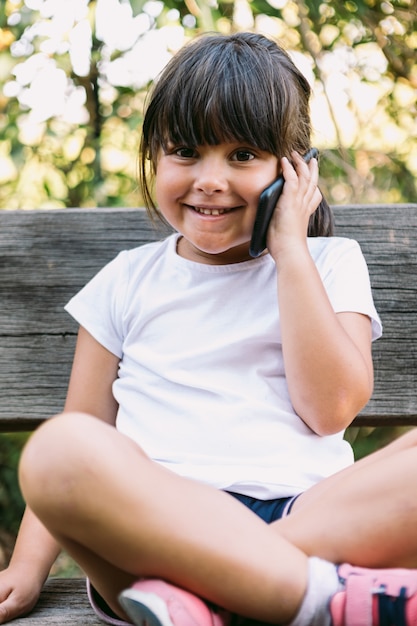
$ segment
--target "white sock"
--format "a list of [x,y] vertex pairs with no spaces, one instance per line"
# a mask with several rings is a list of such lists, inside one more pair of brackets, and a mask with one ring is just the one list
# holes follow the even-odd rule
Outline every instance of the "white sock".
[[308,561],[308,582],[307,590],[298,613],[289,626],[331,626],[331,618],[329,608],[329,603],[334,594],[344,588],[339,580],[336,567],[334,564],[317,557],[310,557]]

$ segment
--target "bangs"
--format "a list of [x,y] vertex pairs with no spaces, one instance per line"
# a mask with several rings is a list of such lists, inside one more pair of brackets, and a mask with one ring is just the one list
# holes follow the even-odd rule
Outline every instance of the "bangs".
[[[289,102],[300,97],[295,93],[291,83],[281,70],[279,63],[262,63],[262,58],[265,54],[265,45],[263,45],[263,55],[259,54],[258,46],[243,40],[225,42],[224,38],[212,37],[211,45],[206,45],[203,56],[191,45],[176,55],[171,66],[164,74],[163,86],[157,80],[144,124],[145,145],[149,147],[148,157],[154,162],[158,145],[166,149],[168,144],[193,146],[204,145],[214,145],[225,142],[240,142],[279,156],[286,154],[288,120],[286,114],[293,109]],[[177,71],[180,60],[182,71]]]
[[[274,153],[277,151],[276,138],[271,131],[272,124],[276,126],[270,115],[270,111],[264,111],[256,102],[255,93],[259,94],[263,87],[256,78],[256,71],[249,75],[241,76],[234,69],[234,75],[228,75],[226,80],[216,73],[208,77],[197,92],[193,87],[195,81],[188,82],[177,96],[176,101],[166,108],[165,115],[161,115],[158,132],[163,147],[169,141],[177,145],[197,146],[202,145],[214,145],[226,142],[238,142]],[[261,96],[261,102],[266,99]]]

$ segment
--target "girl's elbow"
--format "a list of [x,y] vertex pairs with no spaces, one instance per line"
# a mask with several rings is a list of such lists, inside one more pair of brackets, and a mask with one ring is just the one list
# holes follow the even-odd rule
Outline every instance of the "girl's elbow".
[[349,393],[345,391],[340,392],[329,401],[328,400],[315,406],[311,404],[299,412],[298,414],[315,433],[320,436],[328,436],[333,435],[345,430],[353,421],[368,402],[372,394],[372,388],[364,388],[361,390],[356,389],[356,394]]

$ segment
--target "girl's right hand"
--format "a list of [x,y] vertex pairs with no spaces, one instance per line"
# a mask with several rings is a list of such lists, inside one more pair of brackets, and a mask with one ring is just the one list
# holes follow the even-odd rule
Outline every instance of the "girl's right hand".
[[39,580],[39,572],[31,572],[29,563],[15,563],[4,570],[0,572],[0,624],[4,624],[15,618],[22,616],[30,612],[34,607],[38,601],[43,584],[43,580]]
[[279,199],[269,227],[267,240],[269,252],[277,263],[279,269],[278,258],[289,251],[291,257],[299,246],[306,248],[307,244],[307,231],[310,218],[322,200],[322,196],[318,186],[318,164],[317,159],[313,159],[307,164],[298,153],[292,152],[293,164],[285,157],[281,160],[282,173],[285,180],[282,194]]

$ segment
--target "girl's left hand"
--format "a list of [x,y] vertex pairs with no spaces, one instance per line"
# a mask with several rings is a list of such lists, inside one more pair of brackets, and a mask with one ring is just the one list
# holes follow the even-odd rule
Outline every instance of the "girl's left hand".
[[288,246],[294,251],[294,245],[306,244],[307,230],[310,217],[321,203],[322,195],[318,187],[318,163],[316,159],[311,159],[308,165],[296,151],[292,153],[293,164],[285,157],[281,159],[282,172],[285,182],[282,193],[276,207],[269,227],[267,240],[269,253],[276,259]]

